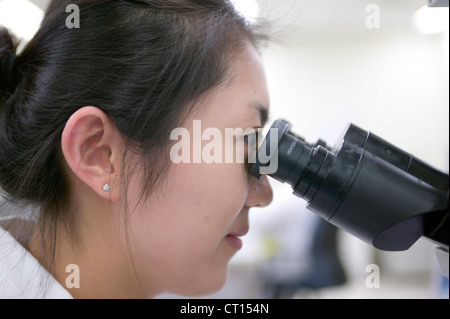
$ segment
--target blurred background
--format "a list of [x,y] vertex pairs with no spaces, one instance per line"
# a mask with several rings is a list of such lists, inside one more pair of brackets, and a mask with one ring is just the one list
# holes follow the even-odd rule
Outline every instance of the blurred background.
[[[272,39],[263,50],[271,97],[271,119],[284,118],[291,122],[293,131],[312,143],[322,138],[330,145],[337,143],[351,122],[372,132],[442,170],[448,171],[449,161],[449,8],[426,8],[427,0],[280,0],[234,0],[235,4],[240,11],[251,19],[263,19],[270,23]],[[441,275],[432,243],[421,239],[407,252],[390,253],[378,251],[357,239],[328,226],[306,208],[306,203],[293,195],[290,187],[271,180],[274,191],[274,202],[270,207],[252,210],[250,218],[251,231],[244,239],[244,248],[231,260],[229,276],[225,288],[211,298],[394,298],[449,298],[448,281]],[[0,24],[5,25],[26,42],[31,39],[38,28],[48,1],[44,0],[0,0]],[[178,298],[171,295],[164,295],[160,298]]]

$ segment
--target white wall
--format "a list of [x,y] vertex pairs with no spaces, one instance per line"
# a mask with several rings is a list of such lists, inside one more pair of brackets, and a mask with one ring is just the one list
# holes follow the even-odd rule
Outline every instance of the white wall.
[[271,96],[273,117],[283,117],[292,122],[294,130],[309,141],[314,142],[320,137],[326,140],[333,145],[342,134],[350,122],[369,130],[421,158],[443,169],[448,168],[449,125],[448,118],[449,114],[448,34],[428,37],[413,34],[387,35],[382,37],[378,36],[360,39],[343,39],[342,41],[322,39],[315,43],[297,44],[292,42],[283,47],[272,47],[264,54]]

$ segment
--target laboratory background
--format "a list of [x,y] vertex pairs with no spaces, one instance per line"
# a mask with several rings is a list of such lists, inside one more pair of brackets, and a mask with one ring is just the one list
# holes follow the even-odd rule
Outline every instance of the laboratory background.
[[[279,118],[290,121],[294,131],[312,144],[322,139],[332,146],[339,141],[351,122],[373,133],[441,170],[448,172],[449,162],[449,8],[427,8],[427,0],[234,0],[236,7],[251,20],[260,21],[271,37],[262,50],[271,98],[271,111],[269,123]],[[274,194],[273,204],[265,208],[255,208],[250,211],[251,232],[243,239],[244,247],[231,261],[226,287],[209,298],[239,299],[246,298],[344,299],[353,298],[375,299],[449,298],[448,281],[442,274],[435,256],[434,244],[422,238],[407,252],[382,252],[328,224],[307,209],[307,202],[293,195],[291,187],[270,179]],[[0,0],[0,24],[7,27],[25,43],[31,39],[38,28],[49,0]],[[163,295],[158,298],[182,298],[174,295]]]

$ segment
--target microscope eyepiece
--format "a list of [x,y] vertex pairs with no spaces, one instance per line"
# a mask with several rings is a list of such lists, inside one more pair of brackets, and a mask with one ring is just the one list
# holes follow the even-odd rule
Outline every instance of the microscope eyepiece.
[[304,139],[290,131],[291,125],[287,121],[277,120],[273,124],[258,153],[271,154],[267,162],[261,163],[260,156],[256,156],[256,163],[250,166],[249,173],[259,179],[264,173],[264,169],[276,162],[276,171],[267,174],[281,182],[289,184],[293,189],[294,194],[308,202],[308,208],[331,223],[356,236],[381,250],[396,251],[409,249],[421,236],[425,236],[448,250],[448,175],[438,170],[380,138],[352,124],[337,148],[331,149],[322,141],[312,145],[306,143]]

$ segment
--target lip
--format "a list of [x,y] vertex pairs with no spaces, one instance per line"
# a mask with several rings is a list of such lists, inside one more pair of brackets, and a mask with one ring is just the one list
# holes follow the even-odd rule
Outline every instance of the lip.
[[225,238],[230,245],[236,250],[240,250],[242,248],[243,244],[241,238],[238,238],[244,236],[248,233],[249,229],[248,225],[240,230],[235,232],[229,233]]
[[246,226],[244,227],[238,231],[234,232],[228,234],[228,236],[239,237],[245,236],[249,231],[249,226]]

